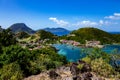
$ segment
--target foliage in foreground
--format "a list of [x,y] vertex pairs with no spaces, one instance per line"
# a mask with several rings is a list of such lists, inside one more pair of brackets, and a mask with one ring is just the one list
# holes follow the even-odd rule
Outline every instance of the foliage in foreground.
[[[85,51],[88,52],[86,54],[87,56],[83,58],[82,59],[82,60],[91,65],[92,69],[92,71],[101,76],[106,77],[111,77],[116,78],[114,77],[119,78],[120,78],[120,73],[118,69],[120,68],[120,66],[117,66],[116,68],[116,64],[112,65],[111,64],[115,62],[117,60],[120,60],[120,58],[118,59],[118,54],[116,59],[115,54],[110,55],[112,54],[108,54],[104,52],[97,48],[96,48],[94,49],[90,52]],[[114,61],[112,58],[114,55]]]
[[100,75],[105,77],[109,77],[114,74],[114,70],[113,67],[106,62],[101,58],[97,59],[96,59],[91,62],[92,67],[92,71]]
[[[54,68],[55,68],[64,64],[67,62],[65,57],[56,53],[53,48],[47,48],[38,50],[30,51],[28,49],[24,49],[21,47],[17,45],[10,45],[12,46],[4,47],[3,47],[2,51],[3,51],[0,55],[0,67],[1,79],[3,79],[7,77],[7,79],[11,79],[15,78],[17,79],[15,80],[19,80],[16,78],[20,78],[17,76],[20,75],[21,75],[20,79],[21,78],[24,76],[29,76],[31,75],[40,73],[41,71],[48,70]],[[12,74],[12,73],[16,73],[17,74]]]
[[7,30],[2,30],[2,32],[0,32],[0,46],[6,46],[4,47],[12,45],[17,43],[16,39],[14,35],[10,29],[5,29]]
[[7,65],[2,66],[4,67],[0,69],[0,80],[21,80],[23,78],[23,74],[19,65],[20,64],[13,63],[11,63]]

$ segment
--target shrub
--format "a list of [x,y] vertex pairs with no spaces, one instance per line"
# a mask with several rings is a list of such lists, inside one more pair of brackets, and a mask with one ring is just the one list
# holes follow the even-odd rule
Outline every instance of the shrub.
[[120,54],[118,53],[115,53],[111,54],[111,64],[115,69],[116,71],[120,72]]
[[91,62],[92,71],[95,72],[100,75],[105,77],[109,77],[114,74],[115,71],[114,70],[111,65],[110,65],[101,58],[97,59],[96,59]]
[[4,66],[3,67],[0,71],[0,80],[21,80],[23,78],[23,74],[21,70],[19,65],[15,63],[12,63]]
[[83,68],[84,64],[80,64],[76,67],[81,70]]
[[16,35],[16,37],[20,39],[27,38],[30,36],[29,34],[23,31],[22,32],[18,32]]
[[4,31],[0,32],[0,45],[3,46],[8,46],[13,45],[17,43],[16,39],[14,35],[10,29],[5,29],[7,30],[2,30]]
[[[0,55],[0,68],[4,67],[6,65],[10,65],[8,64],[14,63],[16,62],[20,67],[20,68],[23,72],[24,76],[29,76],[31,75],[40,73],[41,71],[48,70],[54,68],[55,68],[64,64],[67,62],[65,57],[60,55],[56,53],[54,49],[50,48],[48,48],[37,50],[29,51],[29,50],[25,48],[25,49],[17,45],[10,45],[12,46],[4,47],[2,48],[3,52]],[[15,66],[10,66],[13,67]]]
[[108,63],[110,62],[110,55],[104,52],[100,49],[98,48],[94,48],[92,51],[88,49],[89,50],[85,51],[87,53],[85,53],[87,56],[88,57],[92,60],[96,60],[95,59],[101,58]]
[[35,62],[31,61],[30,60],[30,65],[29,72],[30,74],[35,75],[41,72],[42,70],[43,72],[46,68],[45,65],[39,65],[41,64],[36,61]]
[[87,55],[87,57],[82,58],[82,60],[89,64],[91,63],[91,57],[90,59]]
[[57,54],[53,48],[45,48],[38,50],[34,50],[32,51],[32,55],[30,55],[35,57],[31,57],[30,65],[29,69],[29,73],[32,74],[37,74],[41,72],[42,71],[43,71],[55,68],[64,64],[67,62],[65,57],[61,55]]
[[10,45],[12,46],[5,47],[3,48],[3,52],[0,56],[0,63],[1,67],[8,64],[15,62],[16,62],[20,65],[21,69],[22,70],[24,74],[28,75],[29,64],[31,56],[31,52],[29,50],[25,49],[24,49],[21,47],[17,45]]

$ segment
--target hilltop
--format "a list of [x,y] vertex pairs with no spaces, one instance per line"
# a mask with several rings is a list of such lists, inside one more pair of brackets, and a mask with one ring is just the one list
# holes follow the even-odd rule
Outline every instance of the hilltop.
[[115,35],[109,33],[99,29],[90,27],[85,27],[87,28],[81,28],[77,30],[72,31],[70,34],[70,35],[73,34],[76,36],[67,36],[67,39],[71,40],[75,40],[81,42],[81,43],[85,43],[85,40],[95,40],[102,41],[100,42],[104,44],[105,43],[109,43],[118,42],[118,41],[115,37]]
[[54,39],[55,35],[50,32],[44,30],[40,30],[35,33],[41,38],[39,39]]
[[[20,40],[21,41],[29,42],[30,41],[37,41],[46,39],[53,40],[57,38],[57,36],[56,36],[50,32],[44,30],[40,30],[34,33],[35,34],[30,35],[24,32],[19,33],[17,36]],[[20,39],[21,38],[23,39]]]
[[12,25],[8,28],[12,30],[12,32],[16,33],[21,32],[25,32],[31,34],[35,33],[35,31],[28,27],[26,24],[22,23],[17,23]]

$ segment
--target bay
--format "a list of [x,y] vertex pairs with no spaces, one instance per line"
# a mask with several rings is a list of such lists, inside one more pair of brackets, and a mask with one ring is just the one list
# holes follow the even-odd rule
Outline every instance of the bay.
[[[62,55],[66,56],[67,60],[71,62],[75,62],[84,57],[85,57],[85,54],[82,54],[85,52],[83,51],[87,49],[91,50],[93,48],[82,48],[71,45],[65,44],[53,44],[53,48],[54,47],[58,50],[58,54],[62,54]],[[120,53],[120,45],[106,45],[102,48],[102,52],[103,51],[109,54],[114,53]]]

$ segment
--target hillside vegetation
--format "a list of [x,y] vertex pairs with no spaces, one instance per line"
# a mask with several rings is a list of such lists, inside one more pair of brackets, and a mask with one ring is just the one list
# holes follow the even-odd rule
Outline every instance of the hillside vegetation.
[[36,33],[39,37],[40,35],[40,39],[54,39],[55,37],[55,35],[50,32],[44,30],[40,30]]
[[67,63],[67,61],[65,57],[61,55],[57,54],[56,50],[53,48],[49,46],[48,47],[46,46],[45,48],[41,48],[37,50],[33,50],[31,51],[27,48],[21,48],[23,47],[19,45],[13,33],[8,29],[6,30],[2,30],[4,31],[0,32],[0,80],[22,80],[23,78],[28,76],[37,74],[50,69],[54,69],[55,68],[63,65]]
[[57,36],[56,36],[50,32],[44,30],[40,30],[35,33],[31,35],[30,35],[25,32],[18,32],[20,33],[16,34],[16,37],[20,39],[20,41],[26,41],[24,42],[28,41],[27,42],[31,41],[35,41],[47,39],[52,40],[57,39]]
[[65,39],[80,41],[78,42],[85,43],[85,40],[97,40],[102,41],[100,42],[104,44],[105,43],[109,44],[107,43],[119,42],[116,36],[112,34],[110,34],[102,30],[95,28],[88,27],[86,28],[81,28],[77,30],[71,32],[70,34],[75,34],[75,36],[69,36]]
[[[88,80],[88,76],[90,80],[92,79],[92,76],[97,75],[101,77],[109,78],[113,78],[113,80],[117,80],[120,79],[120,65],[116,63],[120,58],[120,54],[114,54],[110,55],[103,52],[99,49],[97,48],[92,51],[93,52],[85,51],[86,57],[85,57],[78,61],[80,63],[68,63],[65,56],[57,54],[57,52],[54,48],[50,46],[46,46],[41,48],[35,49],[24,48],[20,45],[16,39],[15,34],[14,34],[8,29],[1,31],[0,34],[0,80],[23,80],[23,78],[33,75],[41,74],[42,73],[47,71],[51,71],[48,73],[50,74],[45,75],[45,77],[48,75],[52,78],[49,80],[63,80],[61,79],[52,79],[55,77],[63,76],[62,75],[57,74],[55,69],[58,68],[58,71],[63,71],[63,74],[67,73],[65,72],[70,72],[70,75],[66,75],[67,79],[66,80],[68,80],[68,77],[72,78],[69,80],[77,80],[79,79]],[[52,42],[55,36],[52,34],[43,30],[39,31],[35,34],[41,39],[51,39]],[[64,65],[64,68],[60,67]],[[46,78],[42,80],[48,80]],[[99,79],[94,79],[93,77],[93,80],[97,80]],[[54,69],[53,70],[53,71],[50,70]],[[94,72],[95,74],[92,73]],[[63,77],[64,79],[65,80],[65,78]],[[107,79],[110,80],[112,79]],[[29,80],[31,80],[30,78]],[[29,45],[29,42],[28,43]],[[41,43],[40,44],[41,46]],[[113,64],[110,64],[111,63]]]

